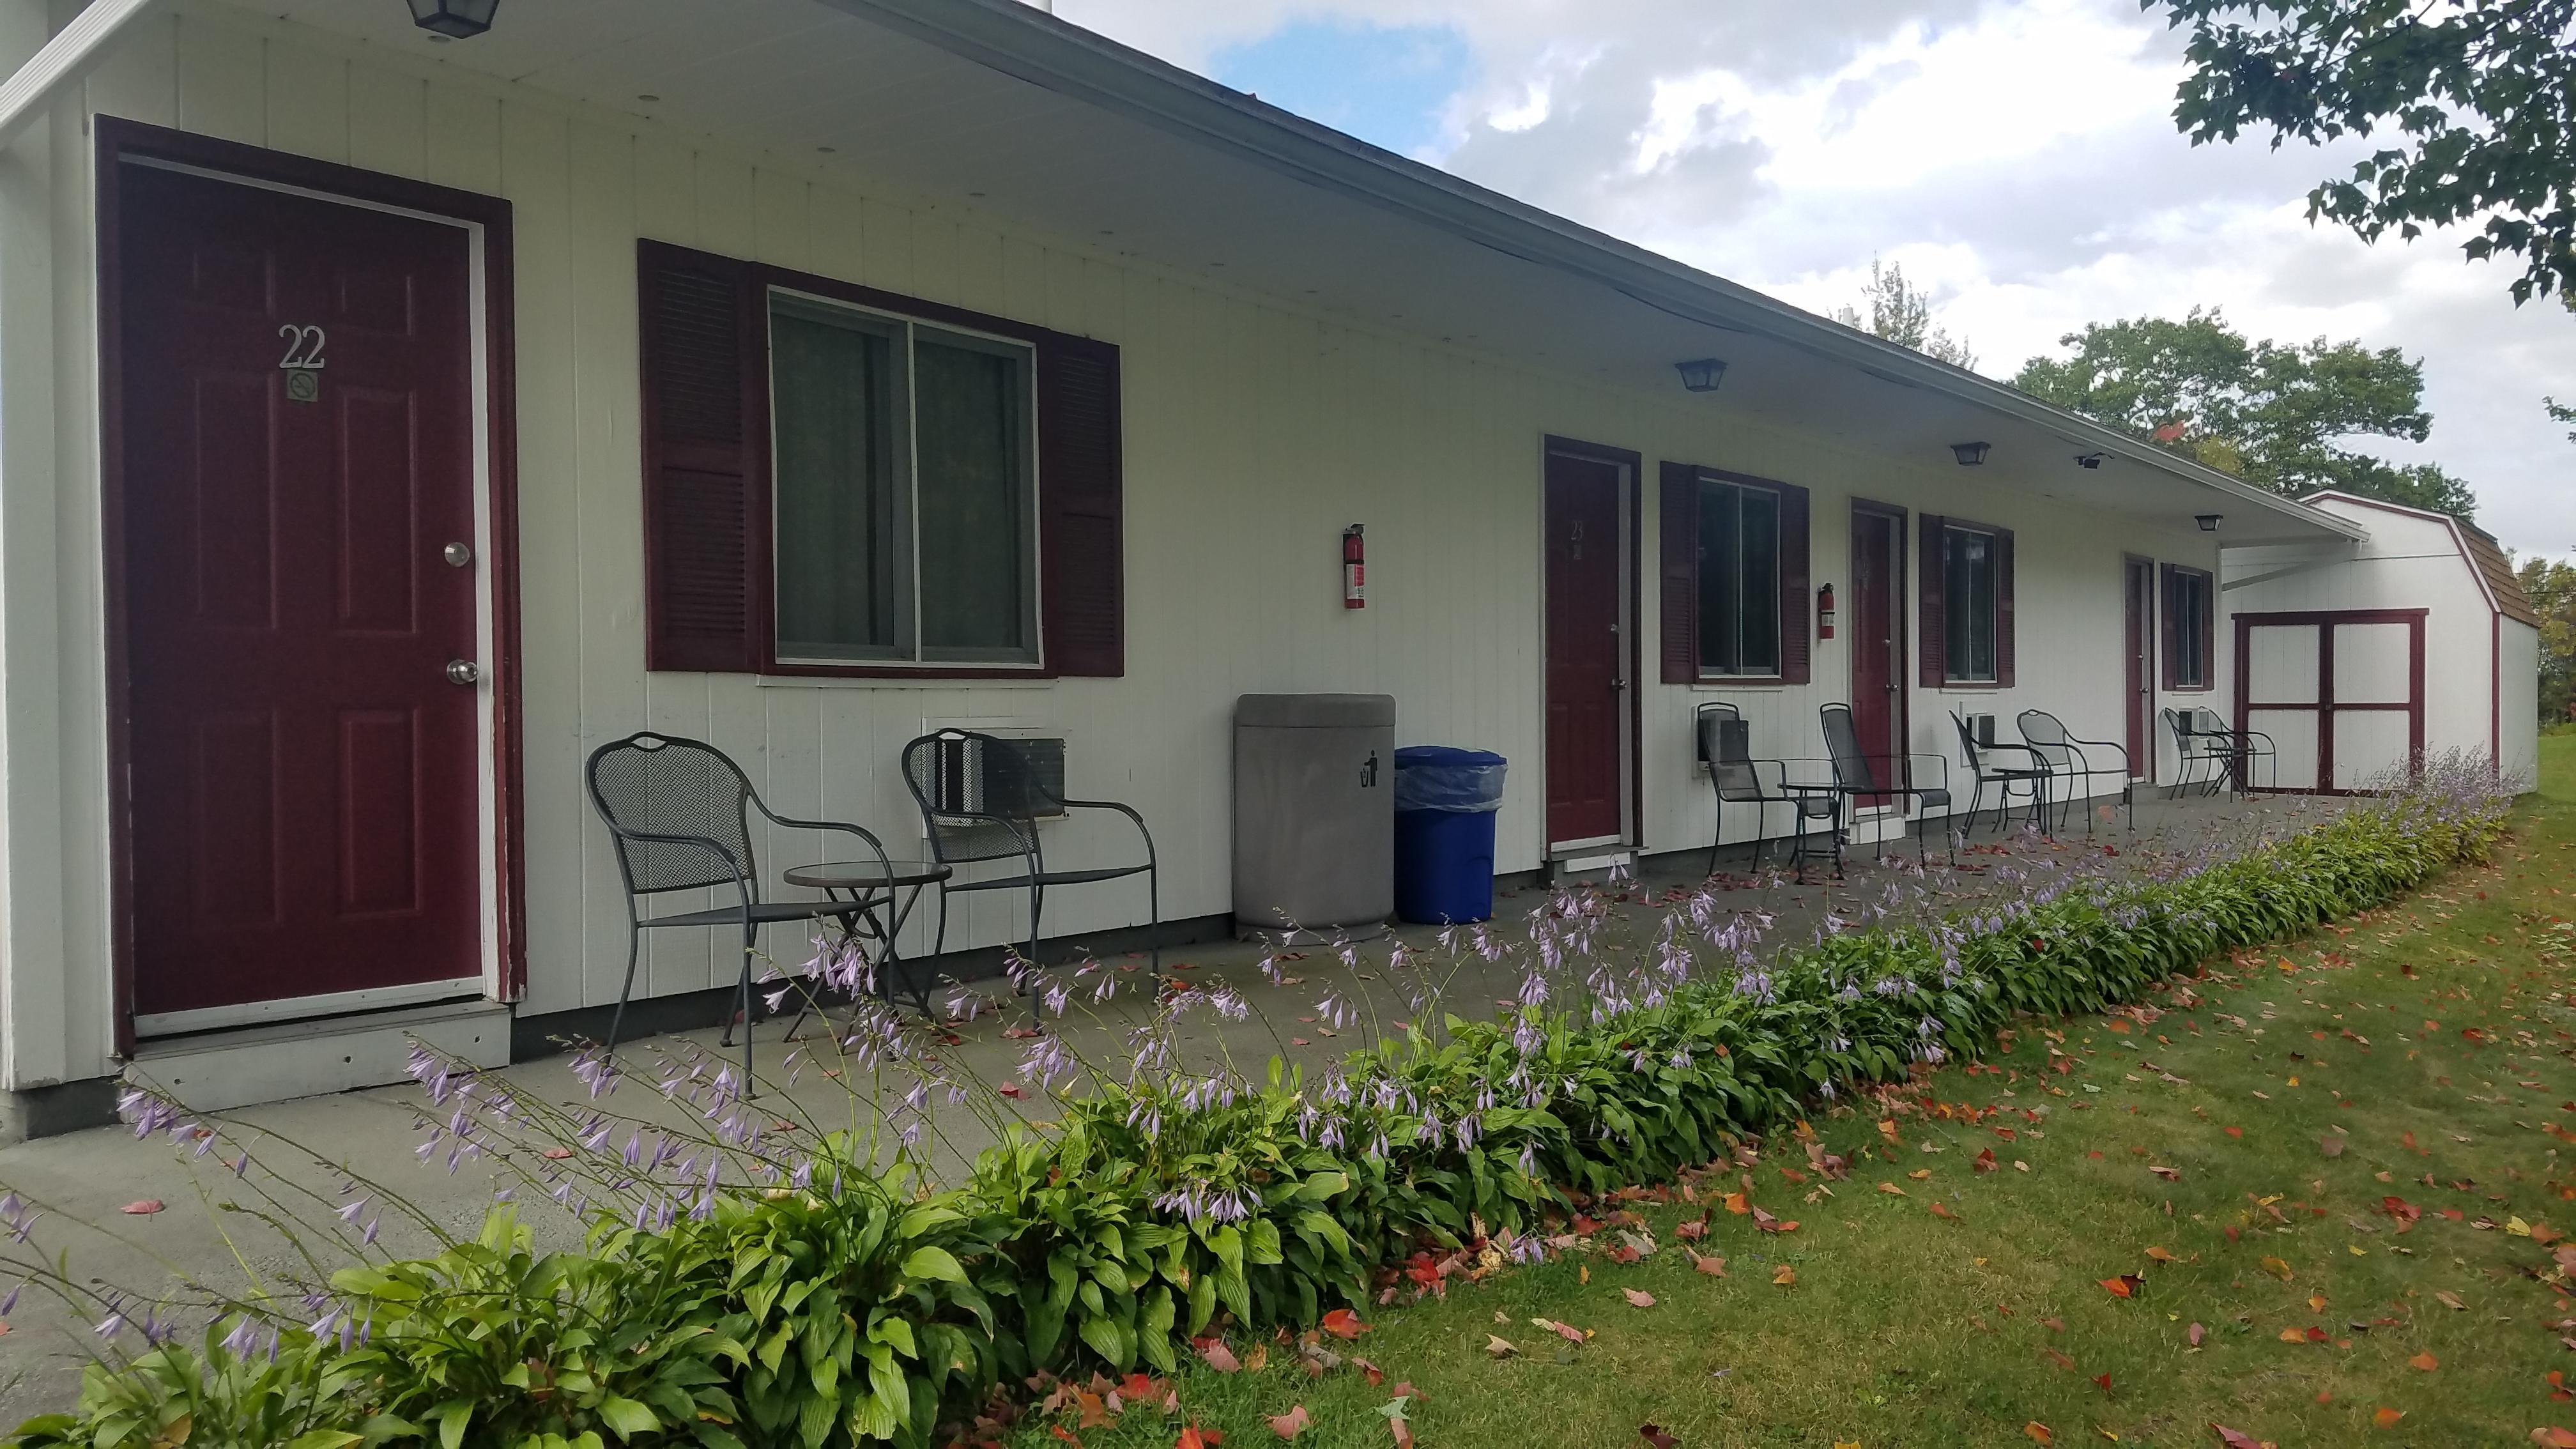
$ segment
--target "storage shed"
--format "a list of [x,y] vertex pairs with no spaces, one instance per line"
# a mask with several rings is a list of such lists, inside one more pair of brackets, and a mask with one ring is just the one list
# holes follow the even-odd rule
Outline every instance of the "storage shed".
[[2538,617],[2495,538],[2451,516],[2328,491],[2302,501],[2367,528],[2367,538],[2347,543],[2229,548],[2222,552],[2223,590],[2234,630],[2236,725],[2271,735],[2277,749],[2277,771],[2257,769],[2257,785],[2340,793],[2363,789],[2425,755],[2457,750],[2483,753],[2504,776],[2530,788],[2536,774]]

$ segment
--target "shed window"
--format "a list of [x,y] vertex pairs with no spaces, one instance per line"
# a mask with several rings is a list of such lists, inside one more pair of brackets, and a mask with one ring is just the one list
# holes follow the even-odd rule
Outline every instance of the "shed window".
[[1780,495],[1775,489],[1705,478],[1699,483],[1698,648],[1700,673],[1705,676],[1777,677],[1780,672]]
[[775,292],[770,305],[777,656],[783,661],[1034,662],[1034,551],[1031,542],[1030,349]]

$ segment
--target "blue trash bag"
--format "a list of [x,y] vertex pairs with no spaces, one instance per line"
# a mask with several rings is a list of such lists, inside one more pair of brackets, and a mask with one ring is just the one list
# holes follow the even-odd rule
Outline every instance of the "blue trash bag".
[[1407,746],[1395,751],[1395,811],[1428,811],[1455,813],[1490,813],[1498,810],[1502,801],[1507,763],[1498,753],[1443,746]]

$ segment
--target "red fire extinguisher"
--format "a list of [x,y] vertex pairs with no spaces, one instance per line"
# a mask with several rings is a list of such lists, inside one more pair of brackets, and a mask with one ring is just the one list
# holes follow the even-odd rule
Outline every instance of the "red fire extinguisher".
[[1817,600],[1818,620],[1818,638],[1831,639],[1835,637],[1835,622],[1836,604],[1833,586],[1829,582],[1820,587]]
[[1366,608],[1366,595],[1363,526],[1354,522],[1342,532],[1343,554],[1344,604],[1347,609]]

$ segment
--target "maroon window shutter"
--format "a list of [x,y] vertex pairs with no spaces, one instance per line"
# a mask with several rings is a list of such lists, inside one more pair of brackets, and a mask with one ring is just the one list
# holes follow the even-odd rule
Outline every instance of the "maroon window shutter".
[[1124,674],[1123,609],[1124,604],[1121,398],[1119,352],[1115,345],[1052,333],[1039,343],[1037,362],[1044,657],[1049,670],[1062,676],[1117,677]]
[[2215,577],[2209,574],[2197,575],[2195,587],[2202,591],[2200,619],[2200,648],[2205,686],[2215,687],[2216,665],[2214,645],[2215,631]]
[[2015,557],[2013,532],[1998,527],[1995,532],[1995,589],[1996,605],[1994,653],[1997,685],[2002,688],[2014,687],[2016,674],[2015,625]]
[[675,671],[752,672],[760,666],[757,551],[768,509],[760,435],[762,331],[757,289],[748,264],[650,241],[639,242],[647,669]]
[[1925,688],[1941,688],[1946,682],[1945,581],[1943,577],[1943,537],[1945,521],[1942,516],[1925,514],[1919,518],[1919,551],[1918,586],[1920,649],[1919,684]]
[[1784,684],[1810,683],[1812,607],[1808,597],[1811,577],[1809,493],[1805,488],[1784,484],[1778,485],[1781,502],[1779,556],[1781,645],[1781,673]]
[[1699,549],[1698,472],[1691,465],[1666,462],[1661,467],[1659,503],[1660,649],[1662,682],[1688,684],[1699,679],[1698,604],[1697,566]]
[[2162,606],[2160,613],[2159,632],[2161,662],[2159,671],[2160,687],[2169,691],[2178,687],[2178,664],[2177,610],[2180,588],[2179,574],[2173,564],[2159,564],[2160,578],[2159,601]]

